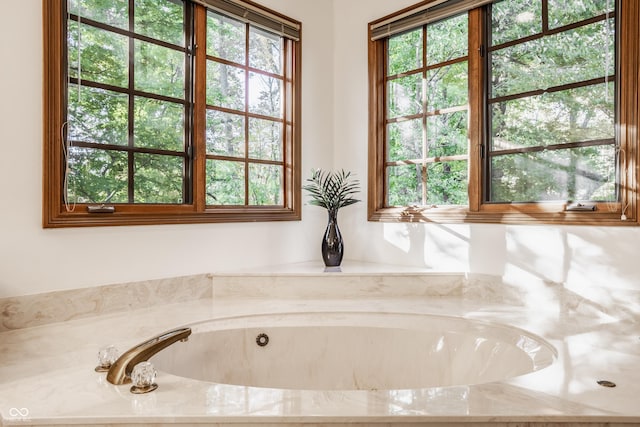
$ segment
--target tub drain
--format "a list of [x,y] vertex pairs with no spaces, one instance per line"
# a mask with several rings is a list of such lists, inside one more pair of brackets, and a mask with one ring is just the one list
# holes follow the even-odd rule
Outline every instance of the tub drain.
[[257,345],[262,347],[266,346],[269,342],[269,338],[267,334],[263,333],[261,333],[256,337],[256,341]]

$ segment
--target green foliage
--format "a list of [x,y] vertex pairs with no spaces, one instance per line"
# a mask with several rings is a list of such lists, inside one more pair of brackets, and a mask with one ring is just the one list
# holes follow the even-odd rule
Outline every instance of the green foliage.
[[230,61],[241,65],[245,65],[245,52],[246,44],[245,23],[219,14],[212,11],[207,11],[207,54],[216,57]]
[[[491,56],[491,93],[493,97],[512,95],[600,78],[598,83],[505,101],[491,104],[490,146],[492,150],[506,150],[523,147],[541,148],[550,145],[602,140],[613,142],[615,137],[615,82],[604,83],[604,77],[615,74],[615,24],[611,18],[495,51]],[[520,202],[558,200],[583,200],[608,201],[616,199],[616,158],[614,146],[606,142],[602,145],[586,147],[549,150],[515,154],[498,154],[492,157],[490,177],[491,187],[490,200],[500,202]],[[494,38],[494,44],[523,37],[541,31],[540,1],[500,1],[492,6],[494,34],[499,34],[501,39]],[[570,1],[549,1],[549,26],[557,27],[600,15],[607,11],[607,0],[590,0]],[[517,21],[513,26],[505,23]]]
[[422,194],[423,189],[422,178],[422,168],[420,164],[410,165],[395,166],[387,168],[388,180],[387,179],[388,189],[388,199],[387,204],[390,206],[415,206],[424,205]]
[[207,160],[207,164],[206,185],[207,205],[245,205],[245,186],[244,188],[245,177],[244,166],[242,162],[215,160]]
[[[387,119],[399,119],[387,124],[387,160],[409,164],[387,167],[387,204],[391,206],[455,204],[468,204],[467,179],[467,162],[463,160],[443,161],[436,158],[451,156],[466,156],[468,151],[467,135],[468,69],[467,61],[462,58],[467,55],[468,35],[468,17],[464,14],[427,25],[427,70],[393,79],[388,82],[389,101]],[[413,57],[421,48],[423,31],[420,29],[390,38],[389,43],[390,73],[404,71],[418,63]],[[462,59],[449,65],[442,64],[455,59]],[[446,112],[450,107],[461,111]]]
[[[184,3],[179,0],[135,0],[130,11],[128,0],[68,0],[68,10],[81,19],[69,19],[67,39],[70,77],[80,79],[80,87],[70,83],[68,93],[68,138],[71,143],[90,144],[89,148],[72,147],[68,156],[70,169],[68,193],[70,201],[93,203],[184,203],[185,173],[189,169],[184,156],[188,115],[184,104],[186,88],[185,64],[188,59],[184,52],[185,40]],[[283,162],[282,80],[283,68],[283,42],[281,37],[251,26],[248,33],[246,23],[209,11],[207,15],[207,54],[235,64],[231,65],[207,60],[207,104],[234,110],[238,113],[207,109],[206,154],[235,158],[239,161],[207,159],[206,176],[207,205],[283,205],[283,164],[254,163],[250,160]],[[131,17],[134,32],[162,43],[135,38],[130,52],[130,37],[82,22],[83,17],[128,31]],[[133,73],[134,90],[141,91],[131,99],[129,94],[90,87],[89,82],[109,85],[128,90],[131,65]],[[126,150],[131,143],[134,148],[165,150],[163,154],[131,153]],[[244,64],[258,70],[250,73],[246,88]],[[266,117],[244,120],[246,110]],[[249,64],[246,64],[246,38],[249,38]],[[162,101],[145,94],[162,95]],[[245,95],[248,90],[249,105],[245,107]],[[113,150],[107,147],[114,145],[123,149]]]
[[185,53],[159,45],[138,40],[134,40],[134,53],[135,57],[134,74],[135,88],[139,90],[165,96],[181,99],[185,99],[185,74],[184,70],[185,58]]
[[245,119],[243,115],[223,112],[216,110],[207,110],[206,115],[206,133],[207,153],[235,157],[244,157],[245,151]]
[[262,164],[249,164],[249,205],[282,205],[283,201],[282,166]]
[[466,104],[468,99],[468,66],[466,61],[433,69],[427,71],[426,85],[427,83],[426,98],[427,111],[435,111],[451,107],[461,106]]
[[467,55],[468,51],[468,14],[462,14],[445,20],[435,22],[427,26],[427,65],[430,66],[448,61],[452,59],[459,58]]
[[96,21],[116,27],[124,29],[128,29],[128,0],[68,0],[68,12],[74,14],[78,15],[82,18],[89,18]]
[[249,65],[254,68],[271,73],[280,75],[282,74],[283,46],[283,41],[281,37],[255,27],[251,26],[249,34]]
[[144,0],[135,0],[134,5],[134,32],[140,34],[180,46],[185,46],[184,25],[183,20],[184,8],[181,1],[174,2],[170,1]]
[[612,146],[595,146],[563,150],[507,155],[494,157],[492,164],[491,185],[491,200],[498,202],[520,202],[566,200],[588,200],[611,201],[616,199],[615,182],[615,151]]
[[[207,62],[206,100],[208,105],[233,110],[233,112],[224,112],[212,109],[207,110],[207,154],[238,158],[238,162],[219,159],[208,159],[207,164],[207,205],[283,205],[283,166],[252,162],[258,160],[281,162],[283,157],[283,114],[282,107],[283,79],[265,73],[282,74],[283,41],[281,37],[250,26],[248,34],[244,23],[223,16],[213,12],[208,12],[207,23],[207,54],[218,59],[234,62],[229,64],[210,59]],[[249,66],[265,72],[250,71],[246,76],[245,63],[245,49],[247,36],[249,40]],[[245,121],[245,111],[263,116],[264,118],[251,117]],[[245,182],[249,192],[245,198]],[[247,160],[246,177],[244,160]]]
[[249,157],[253,159],[269,160],[278,161],[282,160],[282,131],[283,125],[279,122],[263,119],[249,118]]
[[[542,0],[504,0],[490,5],[491,41],[493,46],[533,36],[537,38],[492,51],[489,58],[490,73],[489,88],[491,98],[516,95],[511,99],[487,104],[491,127],[488,131],[491,156],[489,177],[491,201],[506,202],[558,200],[616,200],[617,155],[613,143],[615,139],[615,81],[604,82],[605,76],[615,76],[615,23],[614,16],[542,37]],[[467,204],[467,162],[463,159],[468,151],[467,120],[468,66],[465,60],[443,66],[443,62],[462,58],[468,53],[467,14],[428,24],[425,31],[421,28],[389,38],[387,96],[386,161],[396,163],[387,167],[387,205],[392,206],[455,204]],[[614,0],[548,0],[548,19],[550,28],[556,28],[613,12]],[[549,150],[546,146],[604,140],[601,145]],[[584,85],[535,95],[526,93],[576,83]],[[423,33],[427,36],[426,69],[422,59]],[[523,153],[499,153],[520,148],[533,148],[537,151]]]
[[[77,21],[68,21],[68,44],[69,72],[71,77],[122,87],[128,87],[128,38],[119,34],[82,24],[78,25]],[[78,54],[81,58],[78,64]]]
[[155,155],[136,153],[134,156],[134,199],[137,203],[166,203],[177,204],[182,203],[184,161],[182,157],[162,155]]
[[442,205],[464,205],[468,204],[468,195],[467,184],[468,166],[466,161],[449,161],[451,162],[432,163],[428,164],[427,170],[428,182],[429,182],[427,198],[429,204]]
[[134,108],[134,142],[136,147],[142,147],[153,148],[177,151],[181,151],[185,145],[184,140],[184,125],[185,109],[183,105],[177,103],[161,101],[142,97],[135,97]]
[[312,177],[306,180],[310,183],[302,187],[309,192],[311,199],[308,204],[322,207],[326,209],[330,212],[336,212],[341,208],[361,201],[353,197],[359,190],[359,181],[351,177],[351,172],[347,172],[343,170],[337,171],[325,171],[319,169],[312,171]]
[[73,147],[70,151],[69,160],[69,200],[80,203],[127,203],[128,199],[127,180],[127,158],[126,153],[115,151]]
[[392,37],[389,40],[388,71],[388,75],[393,75],[403,73],[420,68],[423,64],[423,54],[422,27],[415,30]]
[[206,97],[208,105],[242,111],[244,111],[245,99],[245,71],[241,68],[212,61],[207,61],[207,93]]

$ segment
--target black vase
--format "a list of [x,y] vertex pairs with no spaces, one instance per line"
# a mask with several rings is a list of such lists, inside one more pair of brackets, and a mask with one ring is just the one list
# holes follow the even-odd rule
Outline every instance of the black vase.
[[340,266],[343,256],[344,249],[342,237],[337,222],[337,210],[335,211],[328,211],[328,224],[322,240],[322,256],[326,267],[336,267]]

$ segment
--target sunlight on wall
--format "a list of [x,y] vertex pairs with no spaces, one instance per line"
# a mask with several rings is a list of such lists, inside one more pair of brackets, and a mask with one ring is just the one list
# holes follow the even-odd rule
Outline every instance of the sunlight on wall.
[[470,231],[468,225],[428,225],[416,223],[384,223],[383,228],[383,239],[389,248],[396,249],[386,251],[387,262],[408,265],[424,266],[439,271],[468,271],[468,263]]
[[566,242],[566,233],[557,228],[533,226],[535,227],[507,227],[505,239],[507,259],[507,263],[532,274],[540,279],[558,282],[565,281],[568,261],[566,257],[568,249]]

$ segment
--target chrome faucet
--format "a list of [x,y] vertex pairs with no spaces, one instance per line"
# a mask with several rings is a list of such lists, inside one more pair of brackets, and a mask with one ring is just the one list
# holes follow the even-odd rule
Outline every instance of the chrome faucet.
[[190,328],[186,327],[165,332],[133,347],[120,356],[111,366],[108,371],[106,378],[111,383],[117,385],[125,384],[131,382],[131,374],[135,365],[141,362],[146,361],[152,356],[165,348],[178,341],[187,341],[189,336],[192,332]]

